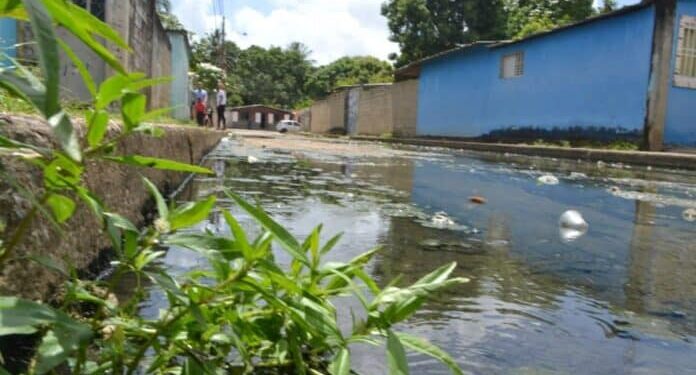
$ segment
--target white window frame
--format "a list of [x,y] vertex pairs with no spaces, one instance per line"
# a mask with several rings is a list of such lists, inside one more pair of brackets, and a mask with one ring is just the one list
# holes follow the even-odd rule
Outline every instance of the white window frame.
[[233,111],[232,114],[232,122],[238,122],[239,120],[239,112],[237,111]]
[[[523,51],[515,52],[503,55],[500,60],[500,78],[505,80],[510,79],[514,79],[522,77],[524,74],[524,63],[525,55]],[[514,59],[514,70],[512,75],[506,75],[505,66],[505,62],[509,59]]]
[[255,123],[257,124],[261,124],[262,120],[262,113],[260,112],[256,112],[255,115]]
[[272,125],[273,123],[274,125],[275,119],[274,113],[268,113],[267,117],[268,119],[268,123]]
[[674,72],[674,85],[678,87],[696,89],[696,17],[692,16],[681,16],[679,26],[679,32]]

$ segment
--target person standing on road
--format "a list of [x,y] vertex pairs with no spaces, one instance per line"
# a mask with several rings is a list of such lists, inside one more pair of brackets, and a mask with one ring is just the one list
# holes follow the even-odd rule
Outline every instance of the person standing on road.
[[193,90],[193,96],[191,105],[192,107],[192,118],[198,122],[197,113],[198,113],[196,108],[198,101],[202,101],[204,105],[207,105],[208,95],[206,89],[201,88],[199,84],[196,89]]
[[226,94],[225,87],[223,82],[218,82],[218,89],[216,93],[217,115],[217,126],[220,130],[224,130],[226,126],[225,111],[227,100]]

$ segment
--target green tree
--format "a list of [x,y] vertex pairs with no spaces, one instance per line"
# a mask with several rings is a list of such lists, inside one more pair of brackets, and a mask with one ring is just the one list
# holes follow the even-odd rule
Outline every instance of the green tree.
[[506,16],[502,0],[390,0],[382,5],[381,14],[387,18],[390,31],[390,40],[399,44],[401,51],[399,55],[393,55],[389,58],[394,60],[397,67],[429,55],[445,50],[453,48],[461,44],[483,39],[492,40],[501,39],[505,37]]
[[601,5],[597,8],[598,13],[606,13],[611,12],[619,8],[616,0],[603,0]]
[[272,47],[267,49],[257,46],[252,46],[240,52],[239,57],[233,66],[228,67],[228,72],[230,76],[229,84],[238,90],[245,104],[264,104],[292,108],[297,103],[305,100],[307,96],[304,90],[307,78],[314,69],[309,58],[310,51],[303,45],[299,43],[293,43],[288,48]]
[[318,68],[308,79],[306,89],[309,96],[313,98],[318,98],[326,95],[339,86],[370,83],[391,82],[393,79],[393,68],[389,63],[370,56],[359,56],[357,57],[343,57],[327,65]]
[[508,21],[507,34],[513,38],[521,38],[536,33],[545,31],[574,22],[580,21],[589,17],[595,13],[593,6],[593,0],[506,0],[505,8],[508,14]]

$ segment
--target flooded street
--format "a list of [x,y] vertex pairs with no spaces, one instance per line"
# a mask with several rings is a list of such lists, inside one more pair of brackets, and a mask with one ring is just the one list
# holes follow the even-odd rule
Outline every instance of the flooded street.
[[[324,241],[340,231],[346,234],[330,258],[345,260],[376,246],[384,246],[382,251],[368,269],[383,284],[402,274],[404,283],[410,283],[439,266],[455,260],[459,265],[454,275],[470,278],[470,282],[440,294],[402,328],[423,336],[450,352],[465,370],[475,374],[696,374],[696,173],[515,156],[325,140],[263,133],[249,134],[224,141],[206,160],[218,177],[197,178],[188,184],[178,199],[185,200],[230,189],[263,206],[273,217],[302,239],[318,224],[324,223]],[[353,360],[361,374],[386,374],[384,354],[356,346]],[[168,267],[183,272],[201,267],[205,263],[192,252],[172,248],[164,261]],[[559,217],[570,209],[579,211],[590,226],[586,234],[561,232]],[[419,356],[410,357],[413,374],[445,374],[446,368]],[[231,210],[249,230],[256,226],[221,194],[219,210]],[[217,212],[202,228],[225,233],[229,232]],[[155,290],[144,314],[154,314],[163,301]],[[557,184],[541,178],[549,174],[558,178]],[[348,311],[352,302],[347,300],[341,309]]]

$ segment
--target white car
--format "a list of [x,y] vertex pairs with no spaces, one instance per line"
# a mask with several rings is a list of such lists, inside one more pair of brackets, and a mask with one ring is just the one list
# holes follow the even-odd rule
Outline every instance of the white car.
[[301,130],[302,125],[298,122],[293,120],[281,120],[276,126],[276,130],[281,133],[293,132],[297,132]]

